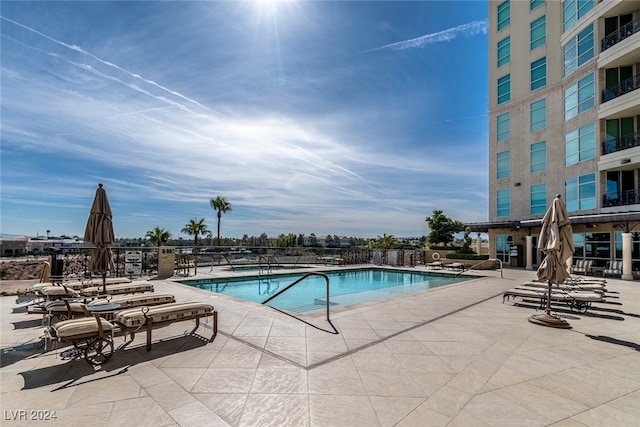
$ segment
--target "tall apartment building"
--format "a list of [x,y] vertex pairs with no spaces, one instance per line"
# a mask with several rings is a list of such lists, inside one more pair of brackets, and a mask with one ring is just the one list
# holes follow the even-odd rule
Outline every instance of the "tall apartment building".
[[640,267],[640,0],[489,0],[489,116],[490,120],[489,149],[489,223],[471,225],[473,230],[488,233],[491,255],[511,264],[534,269],[541,257],[536,245],[542,217],[553,198],[558,194],[563,198],[572,221],[575,246],[574,259],[591,259],[597,271],[613,261],[624,261],[623,278],[629,279]]

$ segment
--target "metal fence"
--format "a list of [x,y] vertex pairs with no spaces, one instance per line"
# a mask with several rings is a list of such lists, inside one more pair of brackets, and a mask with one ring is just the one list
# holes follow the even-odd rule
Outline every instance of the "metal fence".
[[[324,248],[292,247],[288,248],[252,247],[238,249],[207,247],[199,247],[196,255],[192,246],[179,246],[174,248],[176,253],[188,255],[191,262],[197,261],[198,267],[227,267],[231,269],[242,266],[277,265],[297,266],[314,265],[351,265],[378,264],[404,266],[414,266],[424,263],[425,251],[420,249],[382,249],[374,250],[366,248]],[[111,249],[114,255],[114,270],[109,276],[134,278],[153,276],[157,274],[158,264],[158,249],[147,247],[116,247]],[[61,272],[51,272],[64,278],[91,278],[89,267],[91,248],[86,248],[72,252],[51,254],[52,268],[60,268]]]

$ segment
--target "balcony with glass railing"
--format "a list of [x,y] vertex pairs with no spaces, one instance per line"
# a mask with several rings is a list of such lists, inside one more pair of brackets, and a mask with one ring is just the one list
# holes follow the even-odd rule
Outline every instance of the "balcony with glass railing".
[[640,131],[635,133],[630,134],[617,138],[612,138],[601,143],[601,149],[602,155],[605,155],[640,146]]
[[620,206],[626,206],[631,205],[640,204],[640,190],[635,189],[619,192],[612,192],[603,195],[602,208]]
[[640,31],[640,18],[627,24],[621,27],[617,30],[611,33],[601,40],[601,51],[604,51],[610,48],[623,41],[634,34]]

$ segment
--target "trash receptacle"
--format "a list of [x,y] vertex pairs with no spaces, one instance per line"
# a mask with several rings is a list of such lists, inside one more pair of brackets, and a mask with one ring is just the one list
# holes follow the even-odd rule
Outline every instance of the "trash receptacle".
[[51,267],[51,272],[50,277],[52,282],[61,282],[63,278],[64,264],[64,257],[61,253],[52,255],[50,263]]
[[517,245],[514,245],[510,247],[510,257],[509,259],[511,268],[512,267],[518,267],[519,249]]

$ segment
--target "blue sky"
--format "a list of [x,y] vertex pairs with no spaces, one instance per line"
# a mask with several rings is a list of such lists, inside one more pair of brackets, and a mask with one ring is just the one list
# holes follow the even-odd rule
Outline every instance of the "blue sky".
[[438,208],[454,219],[472,222],[485,221],[488,214],[487,196],[488,182],[487,5],[486,1],[339,2],[302,1],[182,2],[1,2],[1,234],[82,235],[98,182],[104,184],[112,207],[116,237],[140,237],[157,225],[177,236],[189,219],[205,217],[211,231],[216,229],[216,216],[208,201],[220,195],[230,201],[233,211],[222,218],[223,237],[285,233],[374,237],[384,233],[402,237],[428,234],[425,218]]

